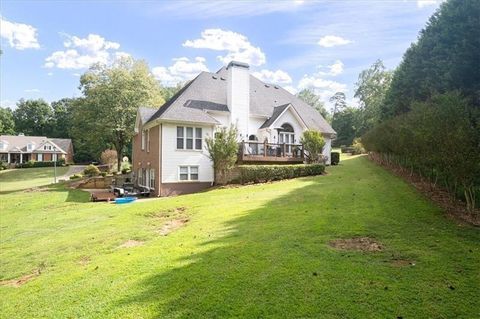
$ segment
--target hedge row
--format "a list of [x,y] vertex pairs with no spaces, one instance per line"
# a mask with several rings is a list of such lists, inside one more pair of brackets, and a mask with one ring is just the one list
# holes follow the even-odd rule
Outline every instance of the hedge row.
[[287,179],[304,176],[319,175],[325,172],[325,166],[322,164],[300,164],[296,165],[242,165],[238,166],[239,174],[238,182],[242,184],[266,182],[271,181]]
[[414,104],[411,111],[382,123],[370,131],[362,138],[362,142],[369,151],[381,154],[380,158],[387,164],[400,166],[431,181],[432,187],[439,185],[448,190],[451,195],[465,201],[469,210],[474,213],[475,206],[480,204],[480,109],[455,92],[436,96],[427,102]]
[[[44,167],[53,167],[55,163],[54,161],[30,161],[21,164],[19,163],[14,166],[17,168],[25,168]],[[63,159],[61,159],[56,162],[56,166],[64,166],[65,164],[65,160]]]

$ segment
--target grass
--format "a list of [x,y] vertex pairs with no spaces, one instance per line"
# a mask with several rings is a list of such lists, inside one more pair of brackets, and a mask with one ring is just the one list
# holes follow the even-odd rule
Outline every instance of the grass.
[[[0,193],[15,191],[33,187],[45,186],[54,182],[54,167],[42,167],[40,168],[9,169],[8,170],[0,171]],[[61,176],[67,173],[69,167],[57,167],[57,177]]]
[[[142,201],[127,205],[88,202],[88,194],[77,190],[67,190],[59,186],[37,193],[20,191],[2,195],[0,260],[1,280],[17,278],[41,268],[38,277],[17,288],[0,286],[0,318],[223,318],[227,317],[274,318],[470,318],[480,317],[478,292],[480,288],[480,231],[476,228],[458,224],[444,217],[442,212],[405,183],[362,157],[352,157],[338,166],[328,168],[328,175],[243,187],[211,190],[207,192],[164,199]],[[332,239],[368,236],[380,242],[385,248],[380,252],[338,251],[328,245]],[[159,236],[158,231],[167,221],[188,215],[189,223],[166,236]],[[391,261],[396,258],[415,260],[415,266],[396,267]],[[142,246],[127,248],[118,247],[128,239],[145,242]]]

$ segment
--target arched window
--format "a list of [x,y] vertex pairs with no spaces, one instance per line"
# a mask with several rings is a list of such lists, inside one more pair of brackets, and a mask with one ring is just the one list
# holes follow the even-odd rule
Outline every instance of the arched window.
[[284,123],[281,127],[282,132],[288,132],[293,133],[294,131],[293,127],[289,124],[288,123]]
[[250,135],[248,139],[250,140],[248,141],[258,141],[258,139],[256,135]]

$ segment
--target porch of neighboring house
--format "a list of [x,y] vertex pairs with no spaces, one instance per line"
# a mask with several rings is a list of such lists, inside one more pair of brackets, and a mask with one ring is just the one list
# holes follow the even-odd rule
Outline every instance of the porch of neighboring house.
[[10,164],[18,164],[25,163],[31,160],[40,161],[54,161],[61,158],[65,158],[65,155],[60,153],[43,153],[45,154],[39,153],[36,154],[32,153],[11,152],[7,153],[0,153],[0,161]]
[[285,143],[281,144],[275,143],[259,142],[250,141],[246,142],[241,142],[239,145],[238,164],[253,163],[274,163],[278,164],[287,163],[291,164],[304,162],[304,148],[302,144],[295,144]]

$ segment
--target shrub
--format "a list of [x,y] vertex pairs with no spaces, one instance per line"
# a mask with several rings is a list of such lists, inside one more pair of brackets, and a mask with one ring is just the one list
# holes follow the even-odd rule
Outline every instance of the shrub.
[[331,165],[338,165],[340,161],[340,153],[338,152],[331,152]]
[[122,161],[121,165],[121,169],[120,170],[122,174],[126,174],[130,172],[131,172],[131,164],[127,161]]
[[322,158],[322,151],[325,144],[325,140],[319,131],[313,130],[306,130],[303,134],[300,140],[304,147],[305,151],[305,156],[308,163],[316,163],[321,162]]
[[228,129],[224,127],[215,133],[214,137],[208,137],[205,139],[206,143],[206,148],[209,153],[209,157],[212,161],[215,174],[215,184],[223,184],[227,182],[226,178],[229,170],[233,168],[237,159],[238,147],[237,137],[238,133],[237,129],[232,125]]
[[84,175],[89,176],[89,177],[96,176],[100,175],[100,170],[95,165],[91,164],[84,169]]
[[117,151],[115,150],[107,149],[103,151],[100,156],[100,161],[102,164],[109,165],[109,168],[112,168],[117,162]]
[[43,167],[51,167],[55,166],[55,162],[56,163],[56,166],[65,166],[65,161],[66,160],[62,159],[56,162],[53,161],[32,161],[34,160],[29,161],[26,163],[18,163],[14,166],[17,168],[24,168]]
[[102,171],[102,172],[99,174],[103,177],[107,176],[107,172]]
[[355,155],[359,154],[363,154],[366,153],[365,149],[362,143],[360,138],[355,138],[352,145],[353,152],[351,153]]
[[452,92],[436,96],[424,103],[417,103],[411,106],[411,111],[383,122],[365,134],[362,138],[363,143],[369,151],[379,153],[383,164],[400,166],[412,173],[414,172],[430,180],[433,188],[438,184],[445,186],[452,196],[456,196],[463,200],[467,203],[467,209],[473,213],[480,198],[480,153],[478,149],[480,142],[480,110],[458,93]]
[[0,162],[0,171],[3,170],[9,169],[8,168],[8,163],[1,161]]
[[287,179],[298,177],[323,174],[325,170],[325,166],[322,164],[299,164],[297,165],[242,165],[238,166],[239,172],[239,181],[243,184],[264,182]]

